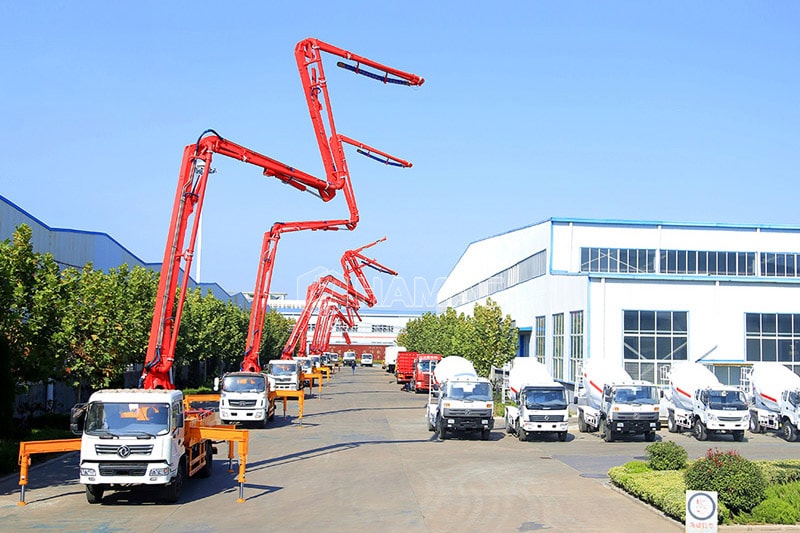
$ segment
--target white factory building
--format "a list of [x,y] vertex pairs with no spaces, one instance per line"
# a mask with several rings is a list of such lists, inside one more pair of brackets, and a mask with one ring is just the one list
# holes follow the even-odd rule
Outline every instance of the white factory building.
[[723,383],[739,384],[740,369],[757,361],[780,361],[800,373],[800,227],[760,225],[712,224],[554,218],[469,244],[437,294],[438,312],[450,307],[470,315],[475,304],[491,298],[514,320],[521,334],[517,355],[535,357],[544,362],[558,380],[574,384],[581,363],[591,357],[620,362],[633,377],[663,384],[663,367],[681,359],[709,364]]

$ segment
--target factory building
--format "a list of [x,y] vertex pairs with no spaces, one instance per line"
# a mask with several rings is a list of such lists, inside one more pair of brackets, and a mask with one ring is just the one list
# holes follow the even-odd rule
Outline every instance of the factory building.
[[438,312],[450,307],[470,315],[475,304],[491,298],[515,321],[520,333],[518,355],[535,357],[546,364],[556,379],[575,384],[581,364],[589,358],[601,358],[619,363],[635,378],[663,384],[667,367],[674,361],[696,361],[709,365],[724,384],[739,384],[741,368],[758,361],[779,361],[800,374],[800,227],[760,225],[710,224],[554,218],[469,244],[437,294]]

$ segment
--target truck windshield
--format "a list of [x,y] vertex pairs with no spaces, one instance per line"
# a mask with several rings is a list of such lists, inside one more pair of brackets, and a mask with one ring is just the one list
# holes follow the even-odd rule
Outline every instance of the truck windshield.
[[552,390],[529,390],[526,394],[526,400],[525,404],[527,409],[558,409],[560,410],[567,409],[567,404],[564,389],[554,389]]
[[659,403],[659,399],[657,387],[648,385],[633,385],[616,388],[614,395],[614,403],[641,404],[650,404],[654,405]]
[[742,392],[738,391],[727,391],[729,390],[715,391],[709,391],[709,408],[717,410],[743,410],[747,409],[746,401]]
[[230,392],[262,392],[266,390],[266,381],[263,376],[259,375],[253,376],[233,375],[235,376],[226,376],[223,382],[223,390]]
[[270,363],[269,368],[269,374],[276,375],[291,375],[297,371],[297,364],[282,364]]
[[492,395],[489,383],[457,382],[450,385],[447,397],[456,400],[487,401],[492,401]]
[[795,407],[796,407],[800,406],[800,391],[793,391],[788,394],[788,400],[791,405]]
[[432,361],[430,360],[425,360],[418,362],[417,366],[418,372],[423,372],[427,373],[431,371],[432,365]]
[[93,402],[88,405],[84,429],[87,434],[103,436],[152,436],[169,433],[170,429],[169,405],[160,403],[115,403]]

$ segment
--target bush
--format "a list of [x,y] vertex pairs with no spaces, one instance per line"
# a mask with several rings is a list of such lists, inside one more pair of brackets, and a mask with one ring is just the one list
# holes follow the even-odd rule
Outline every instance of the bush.
[[709,449],[705,457],[699,459],[691,464],[684,474],[686,489],[691,490],[716,491],[720,502],[724,503],[727,508],[734,513],[751,510],[765,499],[765,493],[766,483],[761,470],[756,464],[740,456],[734,451],[722,452],[718,450]]
[[687,464],[688,455],[686,450],[675,442],[670,441],[668,442],[656,442],[647,446],[648,462],[649,467],[654,470],[681,470],[685,468]]
[[760,468],[768,485],[777,485],[790,483],[800,481],[800,460],[795,459],[785,460],[771,461],[767,460],[755,461]]
[[[677,471],[658,471],[650,470],[643,461],[632,461],[624,465],[611,468],[608,473],[613,483],[637,498],[659,509],[667,515],[682,522],[685,520],[685,486],[683,475]],[[635,471],[644,468],[641,472]]]
[[748,522],[771,524],[779,524],[792,525],[800,521],[800,511],[788,502],[774,498],[768,498],[753,508],[748,517]]

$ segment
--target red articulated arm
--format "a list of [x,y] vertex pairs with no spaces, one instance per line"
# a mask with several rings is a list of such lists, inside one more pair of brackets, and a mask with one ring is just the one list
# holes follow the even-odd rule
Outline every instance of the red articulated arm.
[[[252,371],[260,371],[260,348],[278,242],[284,233],[308,230],[319,231],[354,230],[358,224],[359,214],[343,148],[343,142],[355,146],[359,153],[388,165],[409,168],[411,163],[336,132],[322,61],[321,52],[326,52],[356,63],[352,65],[339,62],[338,66],[382,82],[412,86],[420,86],[425,81],[422,77],[392,68],[313,38],[308,38],[298,43],[295,48],[295,56],[312,123],[325,170],[328,184],[333,191],[343,190],[350,218],[316,221],[276,222],[263,239],[242,369]],[[362,65],[385,73],[380,76],[363,68]],[[331,131],[330,137],[325,125],[326,119]]]
[[217,153],[260,167],[264,175],[274,177],[300,190],[313,191],[325,201],[333,197],[334,191],[324,181],[263,155],[226,140],[214,132],[213,136],[201,137],[196,144],[185,146],[159,283],[149,341],[143,373],[140,379],[140,386],[149,389],[174,389],[172,373],[177,336],[191,268],[200,217],[213,155]]

